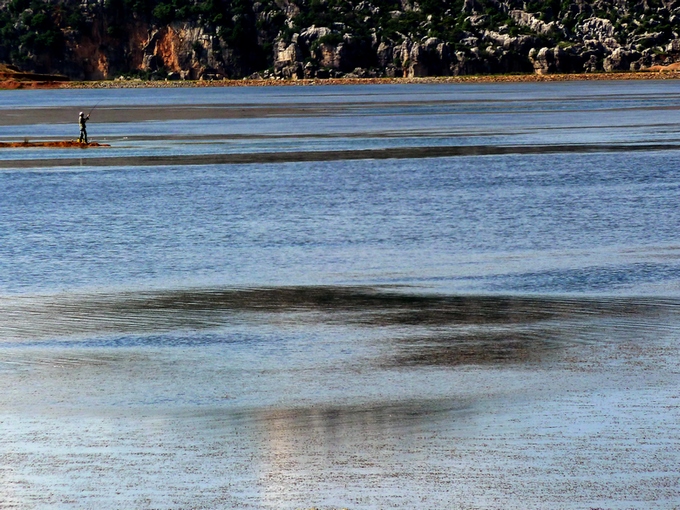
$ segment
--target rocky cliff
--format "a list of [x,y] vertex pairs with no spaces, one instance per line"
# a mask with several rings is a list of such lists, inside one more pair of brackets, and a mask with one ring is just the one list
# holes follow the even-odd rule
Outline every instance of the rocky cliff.
[[419,76],[512,73],[585,73],[642,69],[680,61],[680,0],[250,0],[0,0],[0,61],[36,72],[64,74],[75,79],[108,79],[126,75],[162,79],[215,79],[251,76],[274,77],[318,77]]

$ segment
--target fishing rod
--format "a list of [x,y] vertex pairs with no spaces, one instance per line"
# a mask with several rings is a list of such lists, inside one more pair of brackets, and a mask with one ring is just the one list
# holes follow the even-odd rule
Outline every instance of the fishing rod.
[[97,106],[101,103],[101,100],[97,102],[88,113],[87,116],[89,118],[91,113],[92,113]]

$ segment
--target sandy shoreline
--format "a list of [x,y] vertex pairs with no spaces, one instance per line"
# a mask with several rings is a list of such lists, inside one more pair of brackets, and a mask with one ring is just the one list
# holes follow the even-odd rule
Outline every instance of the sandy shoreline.
[[487,75],[397,78],[340,78],[318,79],[295,79],[291,80],[259,79],[201,81],[158,81],[124,80],[76,82],[66,82],[58,86],[62,88],[130,88],[145,87],[152,88],[175,87],[236,87],[247,86],[251,87],[274,86],[314,86],[337,85],[378,85],[401,84],[432,84],[455,83],[507,83],[530,82],[583,81],[614,80],[639,80],[676,79],[680,78],[680,73],[674,72],[631,72],[627,73],[565,74],[540,75],[536,74],[514,75]]
[[109,88],[172,88],[195,87],[234,87],[301,86],[354,85],[424,84],[465,83],[504,83],[537,82],[589,81],[624,80],[657,80],[680,79],[680,73],[674,70],[656,70],[652,71],[575,74],[561,74],[481,75],[401,78],[340,78],[318,79],[236,79],[189,81],[169,81],[165,80],[147,81],[136,79],[126,80],[122,79],[93,81],[47,81],[6,79],[0,82],[0,90],[46,88],[88,89]]
[[56,141],[30,141],[26,140],[22,142],[0,142],[0,148],[78,148],[101,147],[107,147],[110,145],[94,142],[84,143],[76,140]]

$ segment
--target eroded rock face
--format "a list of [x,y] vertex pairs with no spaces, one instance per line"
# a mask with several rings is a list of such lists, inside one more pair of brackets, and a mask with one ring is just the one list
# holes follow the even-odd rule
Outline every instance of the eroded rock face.
[[[64,28],[63,47],[57,56],[26,53],[24,62],[33,62],[38,72],[63,73],[77,79],[104,79],[131,72],[173,79],[206,79],[237,78],[244,76],[294,78],[340,76],[420,76],[495,73],[557,73],[643,70],[653,66],[680,61],[680,0],[596,0],[573,0],[569,3],[530,3],[531,13],[523,0],[463,0],[457,13],[443,4],[402,0],[387,8],[370,0],[350,0],[338,5],[319,0],[316,14],[310,14],[312,7],[297,0],[245,0],[238,12],[215,12],[186,20],[162,23],[152,14],[111,17],[109,3],[102,0],[62,0],[63,8],[80,9],[84,22],[80,29]],[[0,41],[0,61],[9,59],[11,43]],[[0,11],[10,3],[0,0]],[[224,3],[219,9],[230,9],[231,3]],[[160,5],[159,0],[149,0],[151,6]]]
[[554,21],[547,23],[544,22],[538,18],[533,14],[519,10],[513,10],[508,13],[518,26],[526,27],[537,34],[546,35],[555,32],[564,33],[564,28],[561,24]]
[[340,69],[342,65],[342,56],[344,52],[344,45],[340,44],[336,46],[328,44],[320,44],[317,50],[318,59],[320,66],[327,68]]
[[[559,47],[549,48],[544,47],[537,51],[533,48],[528,55],[534,70],[538,74],[549,74],[558,72],[567,73],[579,73],[585,70],[584,65],[587,60],[582,54],[582,48],[574,47]],[[594,63],[597,65],[597,58]],[[598,69],[594,68],[593,72]]]
[[529,54],[529,58],[537,74],[547,74],[556,72],[557,69],[554,49],[544,47],[539,50],[532,48]]
[[603,42],[609,39],[613,39],[615,34],[614,26],[610,20],[593,17],[585,20],[585,21],[576,27],[575,33],[584,39],[588,39]]
[[[627,25],[615,24],[610,16],[602,17],[595,14],[602,12],[630,13],[631,3],[625,0],[598,0],[597,5],[585,0],[575,0],[558,13],[549,11],[531,12],[522,9],[527,5],[517,0],[464,0],[462,10],[466,25],[454,41],[431,36],[415,37],[409,33],[398,33],[388,38],[380,35],[380,30],[373,29],[371,46],[356,47],[347,26],[320,27],[313,25],[301,31],[297,36],[302,48],[302,59],[312,59],[305,66],[305,76],[326,75],[357,74],[356,69],[375,69],[369,72],[380,75],[414,77],[440,75],[535,72],[539,74],[642,70],[662,60],[680,59],[679,34],[659,31],[641,32],[634,23],[630,23],[633,36],[622,33]],[[417,2],[403,0],[400,9],[390,13],[391,19],[401,19],[405,14],[423,11]],[[488,28],[493,12],[502,13],[508,21],[492,29]],[[664,8],[676,11],[680,22],[680,3],[674,0],[664,0]],[[369,0],[355,4],[354,10],[377,12]],[[650,16],[659,16],[657,7],[641,5],[635,9],[652,9]],[[645,55],[638,48],[648,48],[658,46],[653,54]],[[342,42],[330,42],[326,36],[331,34]],[[657,54],[665,50],[671,55],[660,59]],[[431,16],[420,24],[429,26]],[[315,46],[314,41],[325,40]],[[371,57],[360,59],[368,53]]]
[[603,69],[608,72],[615,71],[627,71],[631,70],[631,64],[632,64],[642,58],[642,56],[639,52],[626,50],[622,48],[616,48],[609,56],[604,59],[603,65]]
[[384,42],[381,42],[378,47],[376,51],[377,62],[379,66],[385,68],[389,66],[394,63],[393,57],[394,51],[392,44]]
[[537,43],[536,37],[525,35],[521,35],[513,37],[507,34],[503,34],[492,31],[485,31],[484,36],[485,40],[490,42],[506,51],[509,51],[528,55],[529,49],[536,47]]
[[296,66],[301,59],[302,55],[300,48],[296,42],[294,42],[287,44],[283,41],[279,40],[275,48],[274,67],[279,70]]
[[313,25],[305,29],[300,32],[298,38],[299,42],[308,46],[315,41],[331,34],[332,30],[327,27],[316,27]]
[[[167,73],[174,73],[184,79],[202,79],[213,80],[231,77],[235,74],[231,66],[231,50],[223,45],[217,37],[207,32],[201,27],[187,23],[176,23],[149,32],[147,40],[141,43],[143,56],[139,69],[152,72],[162,69]],[[296,62],[298,58],[293,49],[288,57],[291,62]]]

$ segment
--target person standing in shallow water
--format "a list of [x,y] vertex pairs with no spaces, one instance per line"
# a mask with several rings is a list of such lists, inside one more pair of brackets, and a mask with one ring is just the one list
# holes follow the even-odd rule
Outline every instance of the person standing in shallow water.
[[86,123],[89,119],[89,115],[85,116],[83,112],[80,112],[79,117],[79,122],[80,132],[79,143],[83,143],[87,144],[88,143],[86,127]]

